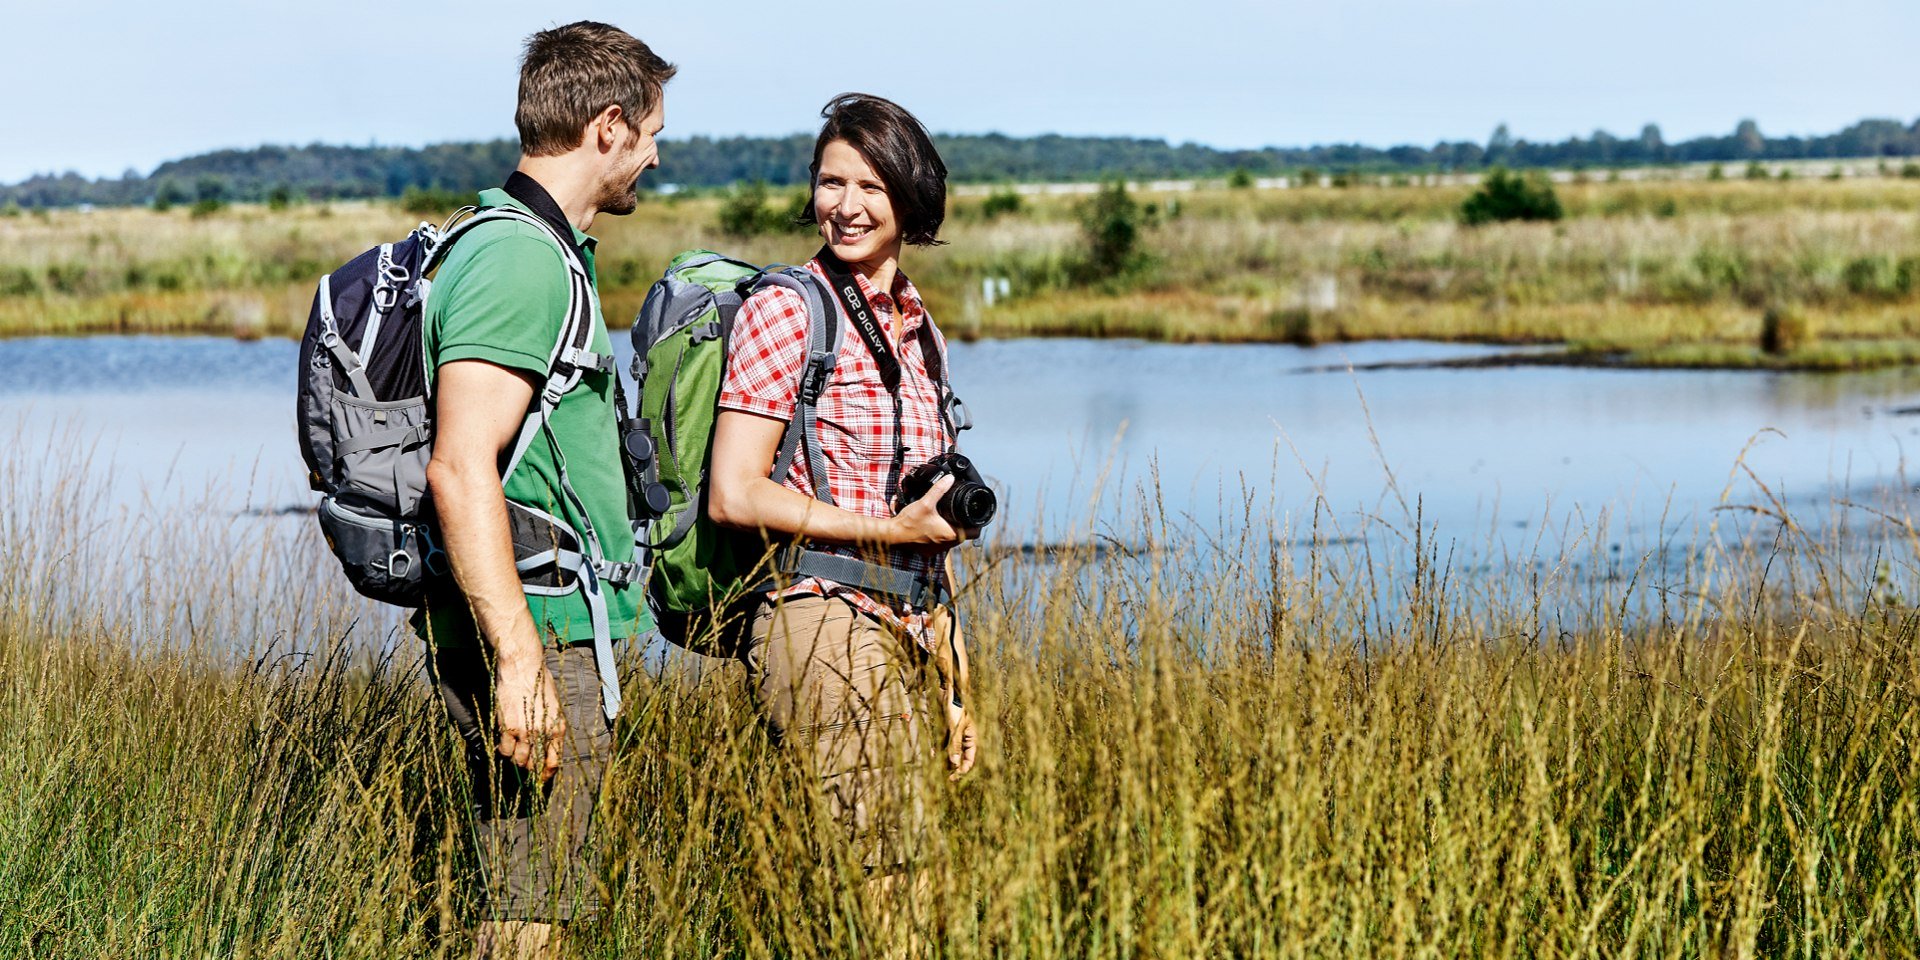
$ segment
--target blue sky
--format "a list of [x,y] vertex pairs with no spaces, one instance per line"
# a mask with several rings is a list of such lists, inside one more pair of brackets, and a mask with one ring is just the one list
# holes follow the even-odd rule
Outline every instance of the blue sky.
[[518,44],[532,30],[585,17],[620,24],[683,68],[668,93],[668,136],[811,131],[820,105],[841,90],[865,90],[900,100],[937,131],[1137,135],[1228,146],[1483,140],[1500,121],[1528,139],[1559,139],[1603,127],[1624,136],[1657,121],[1669,140],[1725,131],[1750,116],[1769,134],[1829,132],[1864,116],[1920,117],[1912,54],[1920,35],[1920,4],[1910,0],[1521,2],[1517,0],[1321,0],[1317,3],[994,1],[961,4],[681,3],[376,2],[154,4],[124,0],[5,0],[6,54],[0,57],[0,183],[51,170],[110,176],[204,150],[274,143],[418,144],[510,135]]

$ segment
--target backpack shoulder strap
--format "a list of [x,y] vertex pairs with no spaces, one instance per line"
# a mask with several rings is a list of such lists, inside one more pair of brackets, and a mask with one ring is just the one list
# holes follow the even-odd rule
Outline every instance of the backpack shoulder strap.
[[[537,438],[550,430],[550,417],[564,395],[578,385],[588,371],[614,372],[614,357],[590,351],[600,303],[580,253],[541,218],[510,206],[485,208],[444,231],[429,258],[429,264],[436,264],[459,238],[481,224],[506,219],[533,226],[557,248],[567,269],[569,292],[568,312],[548,359],[547,375],[517,436],[501,479],[511,476]],[[601,685],[603,711],[610,721],[620,711],[621,697],[611,645],[611,631],[603,586],[628,584],[640,578],[637,564],[607,562],[596,531],[589,522],[584,530],[573,531],[585,553],[555,554],[551,562],[574,573],[588,605],[594,633],[593,648]],[[580,517],[589,516],[583,500],[571,485],[563,450],[553,446],[557,479],[563,496],[571,502]]]
[[809,319],[808,355],[801,373],[794,415],[789,422],[770,476],[776,483],[784,483],[796,458],[805,455],[816,500],[830,504],[835,502],[830,491],[825,458],[818,440],[818,401],[834,369],[842,337],[840,314],[824,281],[804,267],[787,267],[764,275],[761,282],[793,290],[803,298]]

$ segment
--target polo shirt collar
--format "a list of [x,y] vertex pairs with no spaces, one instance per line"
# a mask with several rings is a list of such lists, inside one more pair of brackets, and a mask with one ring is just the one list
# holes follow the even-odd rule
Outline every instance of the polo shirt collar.
[[562,235],[571,237],[576,247],[588,252],[597,245],[597,239],[574,227],[548,191],[534,178],[517,170],[511,173],[502,187],[483,190],[478,197],[482,206],[513,206],[540,217]]

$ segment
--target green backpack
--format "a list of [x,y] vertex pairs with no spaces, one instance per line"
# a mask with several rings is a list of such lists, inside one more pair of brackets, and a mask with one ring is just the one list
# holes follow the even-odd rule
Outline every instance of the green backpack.
[[622,439],[639,473],[635,487],[636,543],[649,567],[647,601],[663,637],[702,653],[731,654],[743,636],[749,600],[782,579],[816,577],[925,605],[932,600],[927,585],[904,572],[759,533],[722,528],[707,517],[705,496],[714,425],[734,319],[744,301],[769,286],[787,287],[802,296],[810,319],[808,354],[794,411],[769,477],[784,483],[796,458],[807,457],[816,499],[832,505],[826,464],[818,440],[817,401],[832,375],[842,339],[841,311],[827,282],[802,266],[756,266],[706,250],[679,253],[650,290],[630,332],[635,350],[632,373],[640,394],[638,408]]

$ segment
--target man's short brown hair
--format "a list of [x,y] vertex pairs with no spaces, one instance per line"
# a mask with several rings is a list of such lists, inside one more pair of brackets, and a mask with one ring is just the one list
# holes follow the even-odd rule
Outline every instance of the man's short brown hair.
[[515,121],[525,156],[554,156],[573,150],[581,144],[585,127],[610,105],[620,105],[629,124],[635,126],[660,102],[664,86],[678,70],[655,54],[645,43],[615,26],[592,21],[580,21],[536,33],[527,40],[522,61]]

